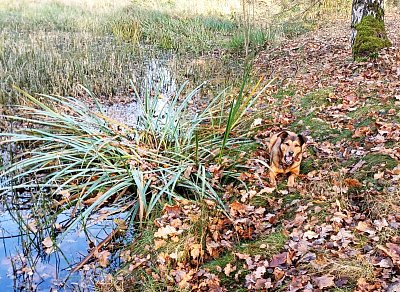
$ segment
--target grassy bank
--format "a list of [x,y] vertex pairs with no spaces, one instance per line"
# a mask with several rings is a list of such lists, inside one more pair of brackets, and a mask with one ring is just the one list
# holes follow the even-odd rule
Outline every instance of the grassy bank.
[[[129,95],[129,79],[139,80],[143,78],[151,60],[158,60],[170,70],[180,84],[186,79],[193,81],[193,87],[207,79],[211,81],[209,90],[214,92],[237,82],[242,62],[240,58],[244,51],[245,38],[243,32],[245,24],[242,19],[239,1],[198,2],[184,1],[163,1],[157,5],[152,2],[132,1],[87,1],[83,4],[78,1],[41,1],[33,3],[29,1],[20,0],[16,1],[3,1],[0,5],[0,76],[0,94],[3,101],[12,97],[11,84],[33,92],[78,96],[86,94],[76,84],[82,84],[106,100],[112,97]],[[303,32],[307,28],[300,23],[287,24],[276,20],[274,27],[263,21],[256,22],[254,18],[247,25],[253,26],[248,36],[250,49],[255,49],[269,40],[273,40],[286,34],[291,35]]]

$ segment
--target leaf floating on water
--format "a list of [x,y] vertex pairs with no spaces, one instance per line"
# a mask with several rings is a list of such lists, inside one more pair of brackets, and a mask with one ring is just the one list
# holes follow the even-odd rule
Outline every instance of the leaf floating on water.
[[30,221],[32,222],[29,222],[27,226],[30,231],[34,233],[37,233],[38,229],[37,230],[37,225],[35,221]]
[[104,251],[98,253],[96,256],[98,260],[100,266],[103,267],[107,267],[109,263],[109,258],[111,254],[108,250],[104,250]]
[[46,237],[42,242],[45,247],[48,248],[53,246],[53,242],[51,238],[50,237]]
[[43,246],[44,244],[46,254],[49,254],[53,252],[54,251],[54,247],[53,242],[50,236],[46,237],[42,242]]

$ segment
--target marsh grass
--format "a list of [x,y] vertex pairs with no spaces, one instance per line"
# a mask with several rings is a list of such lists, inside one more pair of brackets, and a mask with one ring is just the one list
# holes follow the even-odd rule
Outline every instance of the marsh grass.
[[[0,3],[0,78],[0,92],[2,103],[15,102],[16,96],[11,88],[15,85],[30,92],[37,92],[49,94],[81,96],[78,83],[88,87],[96,94],[107,98],[115,96],[127,96],[129,84],[124,81],[142,75],[147,62],[152,59],[164,59],[166,52],[173,52],[176,65],[172,69],[181,83],[187,76],[187,71],[191,70],[190,79],[197,84],[204,80],[211,79],[221,71],[225,71],[218,76],[230,76],[230,81],[216,80],[214,93],[232,84],[231,76],[239,76],[232,71],[238,70],[240,59],[235,55],[244,51],[244,41],[242,23],[240,16],[240,1],[183,1],[179,0],[159,2],[99,1],[38,1],[34,3],[26,0],[6,0]],[[275,18],[276,26],[268,26],[263,22],[256,22],[250,34],[250,49],[254,50],[266,42],[283,36],[285,26]],[[207,77],[201,68],[191,66],[192,60],[205,55],[211,56],[203,60],[216,70],[207,70]],[[232,81],[240,84],[240,77]],[[214,56],[215,51],[220,52]]]
[[[111,204],[125,212],[125,220],[139,223],[148,218],[161,199],[166,200],[183,197],[198,200],[206,198],[216,201],[222,211],[225,207],[219,195],[222,185],[217,185],[208,169],[210,164],[217,164],[215,150],[230,147],[229,155],[233,155],[236,149],[250,141],[243,136],[224,136],[219,129],[225,127],[225,131],[231,131],[241,123],[232,124],[226,110],[221,104],[238,106],[237,117],[242,116],[264,90],[248,99],[243,96],[239,103],[228,101],[224,92],[215,97],[203,111],[194,116],[189,111],[188,105],[201,87],[197,88],[182,98],[182,87],[171,101],[164,117],[154,118],[158,99],[147,95],[142,100],[141,111],[136,128],[131,128],[104,115],[99,102],[97,110],[93,110],[75,98],[45,95],[35,97],[18,89],[25,101],[24,105],[15,107],[18,114],[2,117],[12,121],[20,123],[24,126],[14,132],[0,134],[5,140],[2,144],[24,145],[27,150],[16,157],[10,165],[3,166],[2,171],[3,176],[9,178],[9,185],[1,187],[4,195],[26,189],[36,192],[46,193],[53,202],[54,209],[62,210],[74,207],[76,215],[64,228],[66,234],[80,224],[84,223],[95,213],[104,206]],[[238,156],[231,161],[226,151],[221,179],[231,176],[235,180],[234,171]],[[216,132],[214,125],[219,125]]]

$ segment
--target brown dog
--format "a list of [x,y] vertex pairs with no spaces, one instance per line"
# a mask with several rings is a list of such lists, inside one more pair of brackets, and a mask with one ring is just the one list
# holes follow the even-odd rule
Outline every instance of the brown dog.
[[290,173],[288,180],[288,187],[294,187],[295,178],[299,175],[300,169],[300,164],[302,159],[303,151],[305,150],[306,142],[306,138],[302,135],[298,135],[292,132],[288,131],[283,131],[272,136],[269,144],[270,160],[270,179],[273,186],[276,186],[276,175],[280,173],[286,174]]

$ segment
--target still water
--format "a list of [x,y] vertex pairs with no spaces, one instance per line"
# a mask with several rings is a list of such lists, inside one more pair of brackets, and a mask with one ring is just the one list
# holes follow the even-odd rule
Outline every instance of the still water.
[[[50,251],[44,242],[48,236],[54,237],[60,227],[66,224],[76,210],[65,210],[57,215],[47,201],[46,194],[34,194],[28,190],[21,192],[11,192],[3,197],[0,206],[0,291],[94,291],[96,283],[121,265],[118,252],[112,253],[109,266],[105,268],[89,265],[77,272],[70,272],[90,251],[92,247],[96,246],[116,228],[115,219],[124,218],[124,213],[117,213],[110,216],[104,214],[114,213],[115,209],[102,208],[96,218],[92,218],[85,226],[78,226],[62,237],[55,236],[58,241],[54,250]],[[177,87],[175,78],[163,61],[155,60],[149,60],[139,86],[141,92],[156,90],[162,94],[157,103],[156,115],[162,115],[167,111],[169,98],[176,93]],[[120,122],[130,126],[135,126],[141,111],[138,100],[133,100],[124,104],[113,104],[105,105],[103,109],[108,116]],[[9,161],[12,153],[12,149],[3,149],[0,153],[2,163],[6,165]],[[133,235],[128,233],[119,239],[119,244],[124,245],[131,241]],[[8,179],[0,176],[0,186],[5,186]]]

